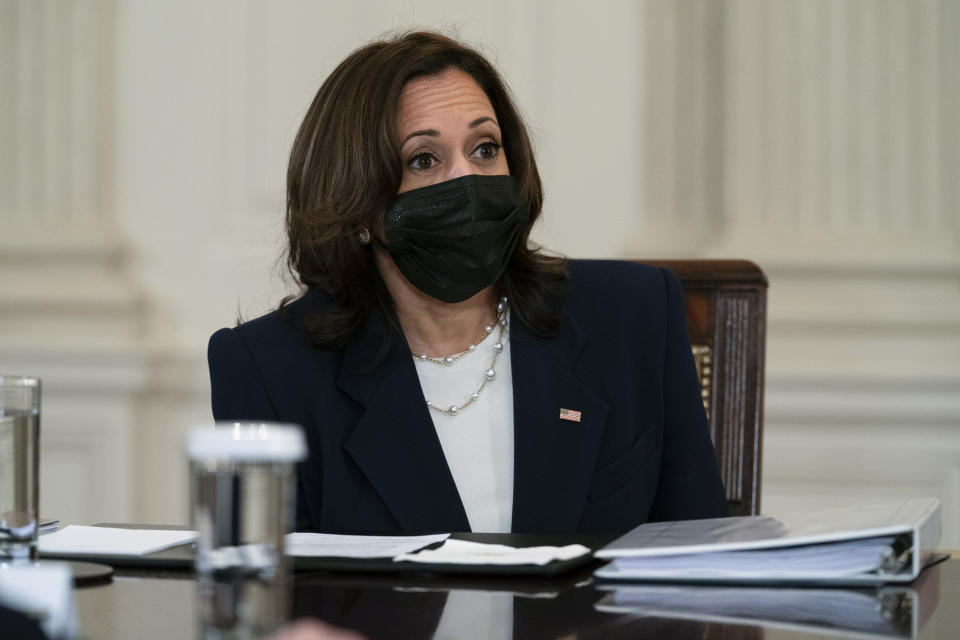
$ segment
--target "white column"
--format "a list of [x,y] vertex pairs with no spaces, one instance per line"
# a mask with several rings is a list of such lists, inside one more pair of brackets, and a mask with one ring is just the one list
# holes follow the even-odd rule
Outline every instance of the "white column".
[[[960,543],[960,345],[960,140],[960,6],[950,1],[802,0],[731,0],[717,3],[647,1],[644,144],[647,196],[644,224],[631,254],[751,258],[771,276],[763,503],[765,510],[920,494],[940,495],[944,503],[944,540]],[[712,112],[720,135],[705,135]],[[707,3],[719,14],[705,19]]]
[[689,247],[706,243],[725,219],[717,204],[723,197],[721,153],[723,149],[723,50],[722,46],[723,4],[707,0],[674,1],[669,0],[649,0],[643,4],[643,49],[641,57],[644,78],[641,143],[644,194],[642,204],[643,227],[635,241],[625,247],[626,254],[664,257],[689,251]]
[[[774,65],[761,77],[760,92],[783,76],[800,89],[798,119],[768,127],[763,149],[767,159],[755,181],[738,184],[741,190],[765,188],[777,196],[787,193],[791,157],[799,158],[793,211],[745,209],[711,253],[741,252],[764,265],[771,277],[764,507],[787,509],[937,494],[944,503],[943,544],[960,541],[960,400],[960,243],[955,186],[960,169],[954,149],[960,117],[955,97],[958,84],[956,39],[960,36],[960,16],[953,3],[935,1],[758,3],[744,0],[745,12],[763,5],[768,12],[785,14],[801,7],[801,35],[790,44],[802,62],[792,82],[790,67]],[[784,108],[773,107],[760,117],[768,121]],[[782,43],[792,41],[782,32],[775,37]]]
[[807,261],[811,255],[839,262],[891,260],[950,268],[956,265],[960,243],[960,201],[955,176],[960,174],[957,150],[957,9],[954,3],[922,0],[916,2],[751,0],[669,2],[648,0],[646,10],[644,154],[646,170],[645,226],[635,244],[637,251],[655,250],[665,243],[669,252],[717,254],[758,251],[773,260]]
[[53,0],[11,0],[0,5],[0,77],[5,94],[0,106],[0,371],[38,375],[44,379],[41,448],[41,512],[72,523],[133,518],[132,446],[136,399],[146,381],[146,356],[142,348],[141,297],[123,274],[123,248],[112,220],[109,192],[112,167],[112,82],[113,4],[108,1],[69,3]]

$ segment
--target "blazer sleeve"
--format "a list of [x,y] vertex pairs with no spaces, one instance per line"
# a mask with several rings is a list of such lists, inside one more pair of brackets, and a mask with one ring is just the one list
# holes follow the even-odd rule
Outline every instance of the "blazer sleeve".
[[710,437],[686,325],[684,301],[682,287],[676,275],[667,269],[661,269],[665,282],[667,308],[663,390],[664,394],[664,423],[661,471],[657,492],[651,510],[650,521],[660,521],[720,517],[728,515],[728,507],[713,444]]
[[[215,420],[222,421],[276,421],[280,419],[271,400],[257,363],[241,333],[236,329],[225,328],[218,331],[210,338],[208,346],[208,362],[211,384],[212,411]],[[303,485],[303,473],[297,473],[296,530],[314,530],[316,526],[306,503]]]
[[218,331],[210,338],[208,346],[208,361],[211,385],[212,412],[215,420],[262,420],[267,421],[278,420],[256,362],[239,331],[225,328]]

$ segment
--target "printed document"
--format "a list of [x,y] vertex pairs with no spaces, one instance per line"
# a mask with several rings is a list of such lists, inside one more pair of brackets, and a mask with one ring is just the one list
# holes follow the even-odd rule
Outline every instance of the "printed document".
[[426,546],[446,540],[450,535],[449,533],[418,536],[387,536],[349,535],[318,533],[295,532],[287,535],[285,539],[285,554],[289,556],[312,557],[375,558],[392,558],[399,555],[416,551]]

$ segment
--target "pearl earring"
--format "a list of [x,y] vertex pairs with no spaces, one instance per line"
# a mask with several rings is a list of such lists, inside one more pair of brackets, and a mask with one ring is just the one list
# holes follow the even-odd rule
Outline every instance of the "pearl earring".
[[364,225],[360,230],[358,235],[360,244],[364,247],[370,243],[371,237],[369,229]]

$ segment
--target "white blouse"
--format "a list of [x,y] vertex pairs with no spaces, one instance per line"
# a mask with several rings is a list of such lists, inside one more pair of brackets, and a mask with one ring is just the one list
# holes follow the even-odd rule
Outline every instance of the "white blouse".
[[[513,396],[509,331],[503,331],[503,348],[495,367],[495,380],[489,382],[473,403],[453,416],[429,410],[449,467],[458,490],[472,531],[477,532],[510,532],[512,523],[514,450]],[[461,406],[480,385],[492,359],[497,336],[496,330],[474,350],[448,366],[416,359],[416,367],[424,397],[438,407]]]

